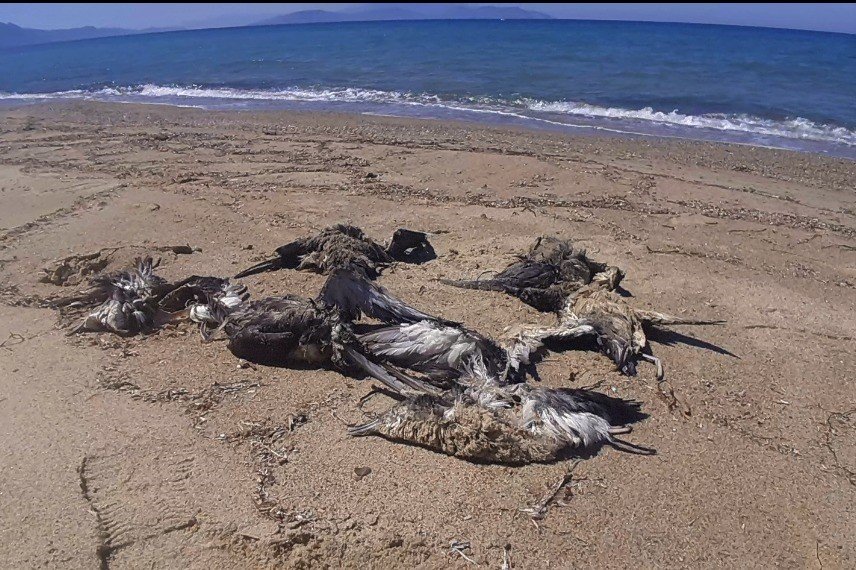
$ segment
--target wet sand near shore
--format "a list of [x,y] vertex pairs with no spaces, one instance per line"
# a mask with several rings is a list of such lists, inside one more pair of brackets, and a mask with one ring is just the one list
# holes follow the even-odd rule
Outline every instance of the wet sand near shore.
[[[507,554],[511,568],[767,566],[845,568],[856,566],[856,259],[856,162],[754,147],[666,140],[581,137],[456,123],[294,112],[217,112],[156,106],[77,102],[0,110],[0,433],[5,451],[0,457],[0,560],[10,567],[118,568],[347,567],[501,567]],[[573,462],[515,467],[476,464],[375,438],[348,438],[345,426],[392,405],[382,395],[357,408],[372,384],[329,372],[240,366],[221,341],[203,345],[194,327],[183,323],[147,336],[63,335],[71,320],[39,305],[41,299],[74,290],[90,272],[120,269],[145,252],[161,257],[160,274],[172,280],[192,274],[233,275],[283,244],[337,222],[350,222],[381,242],[401,226],[430,232],[437,259],[421,265],[396,264],[378,282],[411,304],[497,338],[513,323],[551,322],[553,318],[500,293],[454,289],[438,282],[500,270],[540,234],[572,238],[597,259],[624,268],[630,303],[646,309],[727,322],[718,326],[678,326],[651,339],[681,406],[671,410],[660,396],[652,366],[640,365],[638,377],[624,377],[600,354],[578,350],[552,355],[538,368],[544,386],[592,386],[611,395],[638,400],[649,417],[628,438],[659,453],[647,458],[607,449],[581,462],[540,521],[521,511],[539,502],[563,477]],[[324,276],[281,270],[244,279],[252,295],[317,294]],[[45,273],[65,257],[71,270]]]

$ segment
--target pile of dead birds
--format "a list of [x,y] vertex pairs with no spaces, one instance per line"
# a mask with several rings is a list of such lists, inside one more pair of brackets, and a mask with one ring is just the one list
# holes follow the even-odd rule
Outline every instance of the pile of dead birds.
[[[627,451],[646,454],[654,451],[617,438],[631,431],[630,424],[645,418],[639,404],[585,389],[539,387],[528,379],[546,352],[592,346],[610,358],[623,374],[635,375],[637,361],[653,362],[662,381],[664,368],[647,346],[645,327],[675,324],[712,324],[633,308],[617,291],[624,273],[620,268],[594,261],[570,241],[541,236],[519,259],[492,278],[443,282],[454,287],[505,292],[541,311],[556,313],[556,321],[550,326],[525,324],[509,327],[507,337],[498,342],[464,326],[408,305],[376,282],[385,267],[398,262],[422,262],[437,257],[425,233],[400,228],[385,247],[350,225],[337,225],[278,248],[275,256],[229,278],[194,275],[173,284],[158,276],[152,258],[141,259],[129,270],[94,277],[86,289],[53,304],[86,311],[85,319],[69,333],[108,332],[125,336],[151,332],[166,324],[186,319],[198,324],[204,343],[225,335],[229,350],[237,357],[260,365],[332,369],[349,376],[374,379],[396,403],[385,413],[347,431],[352,436],[378,435],[392,441],[417,445],[471,461],[513,464],[546,462],[594,451],[606,444]],[[329,276],[315,299],[288,294],[251,300],[247,287],[232,280],[279,269],[309,270]]]

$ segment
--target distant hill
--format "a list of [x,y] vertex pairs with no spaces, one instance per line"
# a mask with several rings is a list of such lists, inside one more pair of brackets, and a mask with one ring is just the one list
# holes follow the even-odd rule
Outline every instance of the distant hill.
[[164,31],[169,31],[165,29],[134,30],[118,28],[98,28],[90,26],[75,28],[55,30],[46,30],[23,28],[14,24],[0,22],[0,48],[5,48],[55,42],[67,41],[136,34]]
[[413,9],[395,6],[388,6],[349,12],[337,12],[321,10],[307,10],[295,12],[259,21],[256,25],[268,25],[365,21],[412,20],[435,19],[553,19],[548,14],[515,7],[482,6],[476,7],[468,6],[440,5],[433,8]]
[[[482,19],[552,19],[550,15],[516,7],[450,5],[438,4],[417,4],[412,7],[407,7],[400,5],[386,5],[348,12],[339,12],[320,10],[304,10],[266,19],[251,25],[267,25],[367,21],[443,19],[463,20]],[[47,30],[24,28],[11,23],[0,23],[0,49],[5,48],[38,44],[179,30],[184,28],[154,28],[139,30],[116,28],[98,28],[91,26],[57,30]]]

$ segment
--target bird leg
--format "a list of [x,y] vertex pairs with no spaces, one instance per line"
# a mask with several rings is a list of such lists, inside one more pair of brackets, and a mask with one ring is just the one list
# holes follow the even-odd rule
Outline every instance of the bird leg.
[[664,368],[660,359],[652,355],[649,355],[644,353],[640,353],[639,357],[643,360],[653,363],[657,369],[657,378],[658,382],[663,381],[664,377]]
[[353,436],[365,436],[377,434],[382,422],[378,419],[366,423],[349,427],[347,430],[348,435]]
[[660,394],[665,401],[670,411],[680,407],[680,411],[683,415],[688,417],[692,415],[690,406],[681,399],[676,396],[673,388],[669,382],[664,380],[664,374],[662,362],[659,358],[646,354],[642,353],[638,356],[643,360],[654,363],[657,367],[657,381]]
[[636,445],[616,438],[609,438],[608,443],[613,447],[621,451],[641,455],[656,455],[656,450],[654,449]]
[[375,396],[379,394],[385,395],[394,399],[400,400],[404,398],[399,394],[388,389],[380,388],[376,386],[372,386],[369,392],[359,399],[357,404],[357,408],[362,411],[364,405]]
[[66,336],[71,336],[80,332],[83,332],[88,330],[86,325],[87,323],[85,319],[83,322],[78,325],[78,326],[71,330],[66,333]]

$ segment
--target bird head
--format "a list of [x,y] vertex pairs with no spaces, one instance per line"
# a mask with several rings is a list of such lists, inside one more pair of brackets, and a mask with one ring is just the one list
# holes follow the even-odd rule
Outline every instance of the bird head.
[[617,267],[609,266],[603,271],[596,273],[592,278],[592,284],[607,290],[613,290],[618,287],[625,275],[624,271]]

